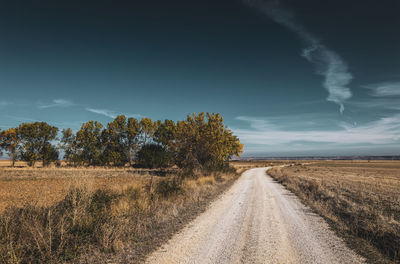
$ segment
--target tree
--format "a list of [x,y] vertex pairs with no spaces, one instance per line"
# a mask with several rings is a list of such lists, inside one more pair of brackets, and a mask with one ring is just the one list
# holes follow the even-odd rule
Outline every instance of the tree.
[[134,118],[128,118],[127,127],[127,141],[129,156],[129,160],[130,162],[138,150],[138,145],[140,130],[140,125],[138,119]]
[[19,146],[21,158],[26,161],[27,161],[30,166],[34,166],[36,161],[42,160],[44,166],[51,164],[49,163],[58,159],[58,154],[56,149],[51,143],[51,141],[56,140],[57,136],[58,128],[53,126],[48,125],[46,122],[35,122],[33,123],[24,123],[19,126],[17,130],[17,133],[20,140],[20,146]]
[[186,120],[178,122],[176,128],[176,137],[175,142],[177,165],[189,172],[196,170],[202,170],[211,171],[220,170],[226,168],[231,157],[240,155],[243,150],[243,146],[237,137],[224,125],[222,116],[220,114],[200,113],[198,114],[188,115]]
[[147,144],[143,146],[142,147],[138,153],[137,158],[137,166],[147,168],[153,169],[154,168],[162,168],[167,167],[169,166],[172,159],[172,156],[170,152],[166,150],[164,146],[158,144],[150,143],[152,144]]
[[17,129],[15,128],[11,128],[1,132],[0,137],[0,148],[6,151],[7,154],[12,161],[12,166],[14,167],[15,165],[15,161],[18,159],[19,155],[19,150],[18,148],[20,140],[18,136]]
[[64,151],[64,160],[71,164],[77,165],[77,163],[79,163],[78,151],[77,150],[76,138],[73,132],[70,128],[66,129],[62,129],[62,137],[60,141],[59,147]]
[[224,124],[223,117],[219,114],[213,114],[207,113],[207,149],[212,159],[208,160],[206,166],[210,168],[222,168],[227,165],[232,156],[239,156],[243,151],[243,146],[237,137],[233,135],[233,132],[227,128]]
[[[211,171],[222,170],[227,167],[232,156],[237,156],[241,154],[243,147],[239,140],[224,124],[221,114],[200,113],[187,116],[186,120],[175,122],[171,120],[153,122],[151,118],[144,118],[139,121],[135,118],[127,118],[123,115],[118,116],[103,129],[103,125],[96,121],[92,121],[82,124],[81,129],[75,134],[69,129],[64,129],[58,147],[63,150],[65,160],[72,164],[101,165],[115,165],[122,166],[131,161],[133,156],[137,156],[139,165],[149,167],[163,167],[174,163],[188,172],[199,170]],[[51,126],[44,122],[23,123],[17,128],[12,128],[0,132],[0,153],[4,150],[13,161],[13,167],[17,157],[25,160],[32,166],[37,161],[42,159],[44,167],[58,159],[57,148],[51,144],[57,139],[58,128]]]
[[59,156],[59,154],[56,147],[49,143],[48,143],[43,146],[42,153],[41,157],[42,157],[43,166],[47,166],[51,164],[51,162],[57,161]]
[[157,143],[161,144],[171,150],[173,149],[175,139],[176,135],[176,125],[174,121],[170,120],[165,120],[162,124],[160,121],[154,134],[154,139]]
[[144,145],[148,143],[148,142],[153,136],[156,129],[156,125],[155,124],[152,120],[151,118],[142,118],[140,122],[140,128],[141,144]]
[[128,134],[128,128],[125,115],[121,115],[116,117],[113,121],[108,124],[106,129],[103,132],[103,144],[105,148],[103,155],[103,159],[106,164],[109,164],[121,166],[125,165],[130,159],[129,155]]
[[95,121],[90,121],[81,125],[81,129],[76,133],[76,145],[78,154],[78,158],[80,162],[86,163],[88,165],[102,165],[101,159],[102,147],[101,136],[103,125]]

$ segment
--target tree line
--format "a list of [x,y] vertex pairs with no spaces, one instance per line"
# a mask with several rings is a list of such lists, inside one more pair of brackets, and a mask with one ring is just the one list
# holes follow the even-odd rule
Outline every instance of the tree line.
[[44,122],[24,123],[15,128],[10,128],[0,132],[0,154],[6,153],[12,161],[13,167],[16,160],[23,160],[33,167],[37,161],[43,161],[43,166],[47,166],[53,162],[58,161],[61,153],[65,161],[71,166],[124,166],[129,165],[150,168],[161,168],[175,165],[187,171],[200,170],[212,171],[226,168],[231,157],[240,155],[244,149],[238,138],[225,126],[221,114],[201,113],[189,115],[185,120],[175,122],[171,120],[155,121],[149,118],[143,118],[139,120],[135,118],[128,118],[123,115],[118,116],[105,126],[96,121],[90,121],[82,124],[81,128],[75,133],[70,128],[62,130],[59,136],[59,129]]

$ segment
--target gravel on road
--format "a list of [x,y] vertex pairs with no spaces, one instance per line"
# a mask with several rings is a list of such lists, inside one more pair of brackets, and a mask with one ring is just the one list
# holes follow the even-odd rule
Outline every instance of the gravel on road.
[[341,239],[337,237],[324,220],[305,206],[292,194],[266,174],[267,168],[256,168],[244,172],[234,185],[217,200],[202,214],[180,232],[173,236],[171,240],[149,256],[145,263],[169,264],[174,263],[325,263],[364,263],[364,259],[349,249]]

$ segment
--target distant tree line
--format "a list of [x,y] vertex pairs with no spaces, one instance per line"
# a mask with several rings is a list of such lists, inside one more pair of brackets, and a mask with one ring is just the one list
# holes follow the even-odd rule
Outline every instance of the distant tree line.
[[17,160],[27,161],[30,166],[34,166],[36,162],[41,161],[46,166],[58,160],[60,151],[63,153],[63,158],[69,165],[78,166],[121,166],[132,165],[149,168],[160,168],[175,165],[187,171],[202,170],[211,171],[224,169],[228,166],[228,162],[232,156],[239,156],[242,152],[243,146],[237,137],[226,127],[220,114],[200,113],[187,116],[186,120],[175,122],[171,120],[155,121],[149,118],[143,118],[139,120],[135,118],[127,118],[123,115],[118,116],[104,127],[101,123],[94,121],[83,123],[80,129],[75,133],[70,129],[63,129],[58,137],[59,129],[44,122],[24,123],[17,127],[8,129],[0,132],[0,154],[5,152],[12,161],[13,166]]

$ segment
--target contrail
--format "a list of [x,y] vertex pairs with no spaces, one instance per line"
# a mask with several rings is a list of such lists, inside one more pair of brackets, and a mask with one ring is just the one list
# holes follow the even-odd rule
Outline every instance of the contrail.
[[289,29],[298,35],[308,46],[308,47],[303,50],[302,56],[312,63],[316,65],[316,73],[325,77],[323,85],[329,94],[327,100],[335,103],[339,105],[341,114],[344,110],[344,103],[347,99],[351,98],[352,94],[350,90],[347,86],[353,78],[352,74],[348,70],[347,64],[343,60],[337,53],[331,50],[321,43],[318,38],[311,33],[301,24],[296,21],[293,13],[283,8],[282,7],[279,0],[264,1],[265,0],[243,0],[245,4],[257,8],[277,23]]

